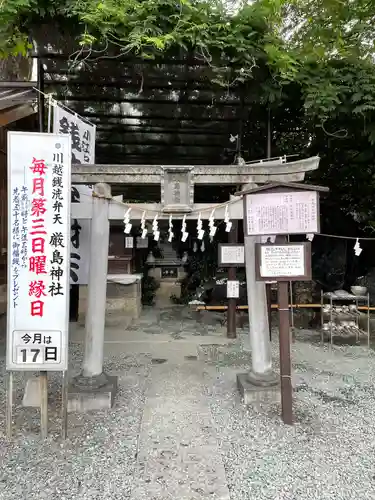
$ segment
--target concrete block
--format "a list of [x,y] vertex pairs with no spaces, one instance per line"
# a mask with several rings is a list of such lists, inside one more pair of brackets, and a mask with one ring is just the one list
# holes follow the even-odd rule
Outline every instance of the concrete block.
[[252,405],[256,406],[260,404],[271,403],[281,403],[281,398],[280,385],[268,386],[256,386],[250,383],[247,373],[237,374],[237,386],[240,393],[242,397],[243,401],[246,405]]
[[40,407],[41,402],[41,398],[40,383],[39,377],[34,377],[27,379],[22,403],[22,407]]
[[0,286],[0,314],[3,314],[7,312],[7,286],[6,284]]
[[90,411],[111,409],[114,403],[115,397],[117,390],[117,377],[113,376],[107,376],[108,382],[105,386],[95,389],[88,390],[88,389],[79,388],[73,385],[70,385],[68,393],[68,412],[75,412],[84,413]]

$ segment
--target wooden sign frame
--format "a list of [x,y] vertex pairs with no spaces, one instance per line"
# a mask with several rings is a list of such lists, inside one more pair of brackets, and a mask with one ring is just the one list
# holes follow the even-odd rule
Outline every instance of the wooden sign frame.
[[256,196],[260,197],[274,194],[283,195],[303,194],[308,195],[314,192],[316,199],[316,226],[315,230],[306,230],[305,233],[319,234],[320,230],[320,199],[319,192],[314,189],[306,189],[310,186],[306,185],[305,190],[292,188],[289,189],[280,187],[272,188],[257,192],[256,188],[251,192],[243,195],[243,212],[244,236],[247,237],[266,236],[277,235],[302,234],[304,231],[299,230],[293,231],[289,230],[285,232],[281,232],[274,229],[264,232],[260,232],[252,234],[248,234],[248,223],[247,202],[248,198]]
[[[233,243],[220,243],[218,246],[218,266],[221,267],[229,268],[233,267],[234,268],[238,268],[245,267],[245,251],[244,246],[243,244]],[[222,259],[222,248],[225,247],[240,247],[244,249],[244,259],[243,263],[231,263],[223,262]]]
[[[311,255],[311,242],[295,242],[291,243],[272,243],[274,244],[266,243],[256,243],[255,248],[255,266],[256,280],[259,281],[278,281],[276,282],[285,281],[289,282],[294,281],[310,281],[312,278]],[[293,276],[290,275],[286,276],[262,276],[260,271],[261,267],[261,247],[290,247],[292,246],[302,246],[304,249],[303,256],[304,254],[304,266],[305,272],[303,275]]]

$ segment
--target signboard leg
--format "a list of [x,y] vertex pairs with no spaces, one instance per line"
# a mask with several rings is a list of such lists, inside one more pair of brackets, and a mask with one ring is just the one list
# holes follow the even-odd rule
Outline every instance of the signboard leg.
[[[228,298],[227,323],[227,338],[232,338],[232,339],[236,338],[236,310],[237,300],[234,298]],[[238,222],[234,220],[232,229],[229,234],[229,243],[237,243],[237,236]],[[235,281],[236,279],[236,267],[228,267],[228,280]]]
[[12,414],[13,406],[13,372],[11,371],[9,372],[8,373],[7,381],[7,385],[6,418],[6,426],[7,438],[10,439],[12,438],[12,422],[13,418]]
[[68,373],[69,372],[65,371],[63,372],[62,385],[62,437],[64,440],[67,438],[67,434],[68,404]]
[[291,326],[290,324],[291,330],[291,341],[294,342],[295,338],[294,316],[293,296],[293,282],[291,281],[289,282],[290,298],[290,310]]
[[278,284],[279,321],[279,338],[280,360],[281,397],[283,422],[289,425],[293,425],[293,407],[292,392],[291,369],[290,341],[289,322],[288,291],[288,282],[284,281],[280,281]]
[[46,371],[41,371],[39,379],[40,385],[40,392],[41,396],[40,403],[40,411],[41,433],[41,438],[46,439],[48,435],[48,380]]

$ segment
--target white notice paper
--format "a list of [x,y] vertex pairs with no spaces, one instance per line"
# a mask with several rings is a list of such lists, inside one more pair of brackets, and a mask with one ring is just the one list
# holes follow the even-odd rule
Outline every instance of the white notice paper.
[[318,222],[318,193],[314,191],[292,191],[283,193],[263,193],[246,195],[246,223],[245,231],[247,236],[287,234],[298,234],[317,233],[319,228]]
[[130,249],[132,249],[134,245],[134,241],[133,237],[125,237],[125,248]]
[[239,298],[239,281],[229,281],[228,279],[227,284],[227,298]]
[[305,275],[305,261],[304,263],[305,250],[304,245],[271,245],[267,246],[261,246],[260,273],[261,277],[296,277]]
[[244,255],[244,245],[233,246],[235,245],[223,245],[219,248],[221,248],[221,265],[225,267],[225,264],[244,264],[245,260]]

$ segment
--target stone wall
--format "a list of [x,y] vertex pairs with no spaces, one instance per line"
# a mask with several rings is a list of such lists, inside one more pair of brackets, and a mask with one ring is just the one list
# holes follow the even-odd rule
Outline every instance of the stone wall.
[[[129,321],[139,318],[142,309],[141,294],[141,282],[140,281],[127,285],[116,283],[107,283],[106,317],[106,323],[110,323],[110,318],[114,313],[126,317]],[[81,285],[79,292],[79,322],[84,324],[87,309],[88,287],[85,285]]]

